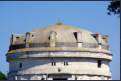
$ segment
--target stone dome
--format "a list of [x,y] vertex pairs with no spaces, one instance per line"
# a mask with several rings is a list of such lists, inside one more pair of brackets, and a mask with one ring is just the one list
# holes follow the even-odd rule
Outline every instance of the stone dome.
[[[93,34],[93,33],[83,29],[75,27],[69,26],[68,26],[61,24],[60,25],[56,24],[57,25],[42,28],[31,31],[28,33],[34,33],[34,36],[30,39],[30,43],[40,43],[49,42],[49,38],[50,34],[52,31],[56,32],[56,42],[77,42],[76,38],[75,38],[73,33],[76,32],[80,32],[78,31],[82,32],[82,42],[85,43],[91,43],[98,44],[98,43],[95,39],[95,38],[90,35]],[[24,41],[26,38],[26,34],[23,34],[19,39],[14,42],[14,46],[16,44],[23,44],[26,42]],[[102,44],[107,45],[107,43],[103,40],[102,39]]]
[[[91,32],[80,28],[69,26],[63,25],[63,23],[56,23],[56,25],[52,26],[50,26],[38,29],[28,32],[25,34],[13,34],[11,38],[10,37],[11,41],[10,48],[8,53],[21,52],[26,51],[49,50],[49,49],[51,50],[53,49],[49,47],[55,47],[56,51],[61,50],[63,49],[60,49],[66,47],[68,49],[73,48],[71,49],[75,48],[75,50],[85,51],[85,50],[86,49],[87,51],[91,49],[87,49],[90,48],[96,48],[93,50],[95,50],[99,47],[98,44],[101,44],[102,46],[102,50],[106,52],[111,53],[108,50],[109,46],[108,42],[109,38],[108,40],[108,35],[103,36],[99,33],[95,33],[95,34]],[[50,46],[50,43],[51,41],[55,43],[55,45],[54,46]],[[51,37],[52,32],[55,33],[55,37],[53,33],[53,37]],[[81,41],[82,45],[83,46],[79,46],[78,43],[80,43]],[[26,45],[27,44],[30,46],[26,47]],[[83,47],[82,48],[82,49],[79,49],[79,47]],[[29,36],[27,41],[27,35]],[[84,49],[83,48],[86,48]]]

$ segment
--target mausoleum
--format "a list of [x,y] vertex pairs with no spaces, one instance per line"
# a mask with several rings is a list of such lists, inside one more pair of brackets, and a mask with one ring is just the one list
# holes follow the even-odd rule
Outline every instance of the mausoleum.
[[8,76],[7,74],[9,80],[111,80],[111,74],[109,66],[109,62],[112,61],[112,54],[109,50],[109,35],[101,35],[101,33],[93,33],[89,31],[80,28],[69,26],[63,25],[63,23],[56,23],[56,25],[42,28],[31,31],[24,34],[12,34],[12,37],[10,37],[10,44],[8,53],[6,55],[6,59],[9,64],[9,71]]

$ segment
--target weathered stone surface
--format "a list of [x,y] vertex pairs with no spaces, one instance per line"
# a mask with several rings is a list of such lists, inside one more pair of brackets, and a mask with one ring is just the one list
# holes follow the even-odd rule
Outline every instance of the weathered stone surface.
[[9,61],[9,68],[8,79],[11,80],[51,80],[56,79],[75,80],[111,80],[111,74],[109,66],[109,62],[112,61],[112,54],[109,50],[109,36],[105,35],[106,36],[103,36],[99,33],[95,33],[95,34],[86,30],[74,27],[66,26],[61,23],[58,23],[54,26],[52,26],[39,29],[31,31],[21,35],[13,34],[11,38],[10,39],[10,44],[8,53],[6,55],[6,59],[8,63]]

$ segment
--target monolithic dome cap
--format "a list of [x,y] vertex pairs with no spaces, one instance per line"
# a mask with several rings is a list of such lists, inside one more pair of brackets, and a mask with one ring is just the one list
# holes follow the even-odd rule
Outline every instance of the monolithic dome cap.
[[[86,48],[91,49],[91,48],[96,50],[98,46],[98,44],[102,44],[102,48],[105,49],[107,50],[105,51],[108,51],[109,43],[108,45],[109,37],[106,35],[102,35],[98,33],[93,33],[89,31],[79,28],[70,26],[63,25],[63,23],[58,22],[60,23],[56,23],[56,25],[37,29],[29,32],[25,34],[20,35],[18,34],[13,34],[10,40],[11,44],[10,42],[10,48],[8,53],[14,53],[15,51],[19,52],[23,52],[29,50],[27,51],[34,51],[36,49],[44,51],[47,50],[53,50],[50,48],[55,47],[54,49],[58,48],[59,51],[64,49],[62,48],[65,47],[68,49],[72,48],[76,48],[75,50],[76,52],[76,50],[79,51],[83,51],[85,50],[81,50],[83,48],[85,49]],[[77,46],[82,47],[81,49],[79,48],[77,48],[79,47]],[[17,50],[21,50],[22,51],[17,51]],[[41,49],[44,48],[44,50]],[[26,48],[27,50],[25,50]],[[79,50],[78,50],[76,49],[79,49]]]

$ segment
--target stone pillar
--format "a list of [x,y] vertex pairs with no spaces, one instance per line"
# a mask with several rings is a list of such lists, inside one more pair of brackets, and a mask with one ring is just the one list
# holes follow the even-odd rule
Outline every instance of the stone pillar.
[[75,75],[72,75],[72,80],[75,80]]
[[82,32],[78,31],[80,32],[77,32],[77,39],[78,47],[82,47]]
[[45,79],[43,80],[47,80],[47,76],[45,75],[44,75],[41,77]]
[[50,47],[55,47],[56,34],[56,32],[52,31],[50,35]]
[[26,40],[25,47],[28,48],[29,48],[29,44],[30,38],[30,33],[28,31],[26,34]]
[[15,80],[17,80],[17,76],[15,76]]
[[31,39],[32,41],[32,39],[36,33],[37,32],[27,32],[26,35],[26,42],[25,47],[28,48],[29,48],[29,43]]

